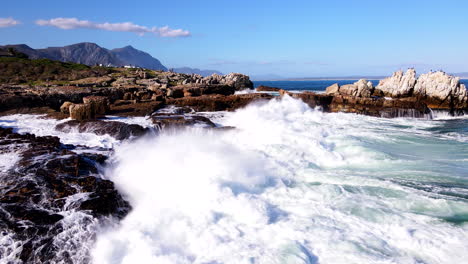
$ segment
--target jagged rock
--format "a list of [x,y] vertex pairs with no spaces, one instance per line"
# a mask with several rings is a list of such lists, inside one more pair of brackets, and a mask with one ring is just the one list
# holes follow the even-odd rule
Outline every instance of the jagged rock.
[[245,94],[224,96],[220,95],[205,95],[194,97],[186,97],[175,99],[170,99],[166,100],[166,104],[168,105],[185,106],[193,108],[196,111],[232,111],[239,108],[244,107],[250,103],[258,101],[271,100],[274,96],[267,94],[254,93],[252,94]]
[[70,113],[69,109],[72,104],[73,106],[73,103],[69,102],[64,102],[60,108],[60,112],[66,114],[70,114]]
[[121,122],[115,121],[89,121],[81,122],[74,120],[72,120],[56,125],[55,129],[59,131],[69,133],[69,132],[78,131],[81,133],[85,132],[88,133],[93,133],[99,135],[103,135],[107,134],[119,140],[127,139],[133,137],[138,137],[142,136],[148,132],[148,130],[139,125],[135,124],[129,124]]
[[[69,256],[57,256],[60,245],[54,243],[54,238],[64,232],[69,232],[70,236],[79,235],[80,230],[65,229],[67,225],[61,221],[66,215],[78,212],[85,218],[87,222],[81,222],[91,224],[97,218],[113,216],[121,219],[130,211],[130,206],[115,189],[111,181],[103,179],[99,174],[98,167],[102,165],[107,158],[103,155],[80,152],[76,153],[70,150],[74,147],[62,145],[57,137],[37,137],[31,134],[14,134],[11,129],[0,128],[0,153],[7,153],[14,151],[20,155],[20,159],[8,173],[0,173],[0,226],[2,230],[2,236],[8,233],[17,241],[25,241],[16,253],[19,263],[48,263],[53,259],[65,263],[73,263]],[[73,203],[66,202],[76,195],[81,195],[82,199],[73,199]]]
[[382,91],[385,96],[394,97],[407,97],[412,96],[414,88],[416,84],[417,80],[416,75],[416,71],[413,69],[408,69],[404,75],[402,70],[393,73],[393,75],[380,81],[376,88],[377,89]]
[[245,88],[253,89],[253,84],[250,80],[249,76],[238,73],[231,73],[227,75],[222,75],[214,74],[210,76],[203,78],[202,83],[209,84],[222,84],[234,87],[236,91],[237,90],[247,89]]
[[69,107],[70,117],[70,118],[78,121],[91,120],[95,119],[95,113],[91,105],[89,104],[73,104]]
[[328,94],[332,95],[337,94],[339,94],[339,91],[340,87],[338,83],[336,83],[332,85],[328,87],[327,86],[325,93]]
[[89,97],[84,97],[83,100],[84,104],[88,104],[91,105],[91,111],[93,111],[95,116],[98,115],[104,115],[108,110],[109,112],[109,102],[107,97],[101,96],[87,96]]
[[466,108],[468,107],[467,103],[468,97],[466,86],[460,83],[460,78],[449,75],[441,71],[437,72],[432,72],[425,74],[421,74],[418,79],[414,88],[414,95],[423,98],[431,108],[444,109],[452,109]]

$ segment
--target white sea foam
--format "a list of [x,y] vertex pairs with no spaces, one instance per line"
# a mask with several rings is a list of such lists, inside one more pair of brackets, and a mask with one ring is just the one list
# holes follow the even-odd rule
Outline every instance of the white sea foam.
[[[164,134],[158,137],[149,137],[117,147],[112,165],[106,174],[129,200],[133,207],[132,212],[117,226],[100,233],[92,254],[95,263],[463,263],[468,257],[468,226],[451,224],[442,218],[468,215],[468,203],[464,200],[421,188],[416,183],[437,179],[452,180],[466,176],[466,151],[463,146],[451,145],[455,154],[442,148],[449,140],[437,143],[428,130],[438,125],[426,120],[419,121],[402,119],[391,120],[346,114],[326,114],[310,109],[304,103],[287,97],[261,105],[254,105],[233,113],[226,113],[217,117],[216,122],[237,129],[226,131],[207,131],[197,128],[178,133]],[[449,165],[455,157],[458,164]]]

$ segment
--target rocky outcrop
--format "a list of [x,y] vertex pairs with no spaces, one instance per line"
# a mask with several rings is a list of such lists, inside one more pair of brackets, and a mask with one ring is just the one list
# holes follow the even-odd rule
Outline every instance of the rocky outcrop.
[[392,97],[409,97],[413,95],[413,91],[417,81],[416,72],[414,69],[408,69],[404,74],[401,70],[393,73],[393,75],[380,81],[376,88],[377,89],[383,92],[385,96]]
[[468,95],[465,85],[461,84],[459,78],[447,74],[441,71],[422,74],[416,79],[416,72],[414,69],[410,69],[405,73],[399,71],[395,72],[392,76],[381,81],[377,87],[380,90],[387,96],[395,98],[412,97],[416,97],[423,102],[427,104],[430,108],[437,109],[443,109],[451,111],[453,113],[456,111],[468,108]]
[[340,112],[353,113],[379,117],[392,118],[401,117],[424,118],[431,118],[431,113],[426,104],[413,97],[409,98],[394,99],[376,98],[368,98],[338,95],[334,96],[328,107],[330,112]]
[[244,107],[250,103],[272,99],[274,96],[267,94],[261,94],[245,94],[225,96],[219,95],[206,95],[195,97],[185,97],[177,99],[170,99],[166,100],[166,104],[169,105],[184,106],[193,108],[196,111],[232,111],[236,109]]
[[420,75],[414,88],[414,95],[419,97],[427,103],[430,108],[439,109],[448,109],[452,110],[464,108],[468,108],[468,94],[465,85],[460,83],[460,78],[449,75],[442,71],[438,71]]
[[374,90],[373,83],[364,79],[361,79],[353,84],[349,84],[341,86],[337,84],[333,84],[332,86],[327,87],[325,94],[334,95],[336,94],[348,96],[363,97],[369,97],[373,94]]
[[159,130],[174,129],[179,129],[188,126],[195,126],[210,128],[214,128],[215,124],[209,119],[203,116],[195,115],[186,115],[174,114],[160,113],[156,113],[151,116],[152,121]]
[[140,137],[144,135],[149,132],[149,130],[139,125],[135,124],[129,124],[121,122],[115,121],[102,121],[104,120],[92,121],[81,122],[74,120],[72,120],[56,125],[55,129],[59,131],[68,133],[77,131],[81,133],[93,133],[99,135],[103,135],[107,134],[119,140],[123,140],[136,137]]
[[300,99],[312,108],[314,108],[318,107],[325,111],[330,111],[329,107],[332,101],[333,97],[332,95],[324,94],[319,94],[312,92],[307,92],[309,91],[298,93],[292,93],[284,90],[280,90],[280,95],[283,96],[287,94],[288,95],[294,98],[299,99]]
[[15,256],[24,263],[43,263],[47,262],[68,263],[73,262],[70,255],[56,255],[62,245],[53,241],[57,237],[68,234],[71,240],[82,231],[67,227],[67,223],[63,221],[67,215],[75,214],[73,221],[79,221],[84,229],[97,220],[108,216],[120,218],[124,217],[130,210],[130,206],[115,189],[112,182],[104,179],[99,174],[98,168],[106,160],[105,156],[83,152],[75,153],[72,146],[62,145],[57,137],[39,137],[29,134],[22,135],[14,133],[9,129],[0,128],[0,153],[15,152],[21,156],[12,169],[6,173],[0,173],[0,227],[3,236],[8,235],[11,239],[23,242]]
[[235,90],[249,89],[253,89],[253,83],[250,79],[249,76],[238,73],[229,73],[231,74],[223,75],[213,74],[213,75],[203,78],[202,83],[209,84],[223,84],[229,86],[231,86],[235,88]]

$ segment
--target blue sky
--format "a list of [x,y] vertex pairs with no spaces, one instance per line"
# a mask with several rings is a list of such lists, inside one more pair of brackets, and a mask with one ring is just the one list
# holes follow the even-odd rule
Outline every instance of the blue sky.
[[[386,75],[397,69],[413,67],[420,71],[443,69],[449,72],[468,71],[468,1],[419,1],[381,0],[275,1],[225,1],[221,0],[179,1],[157,1],[153,0],[135,1],[115,1],[100,0],[62,1],[48,0],[36,1],[15,0],[2,3],[0,18],[15,20],[19,25],[3,20],[4,26],[0,28],[0,44],[11,44],[24,43],[36,48],[67,45],[79,42],[94,42],[109,49],[130,45],[150,53],[168,67],[185,66],[219,70],[225,73],[240,72],[253,75],[274,74],[286,77],[304,77],[361,75]],[[56,18],[75,19],[81,24],[70,29],[57,28]],[[110,31],[109,28],[121,27],[123,22],[130,22],[134,28],[126,31]],[[39,25],[35,23],[39,20],[46,21]],[[168,26],[165,31],[159,31],[163,26]]]

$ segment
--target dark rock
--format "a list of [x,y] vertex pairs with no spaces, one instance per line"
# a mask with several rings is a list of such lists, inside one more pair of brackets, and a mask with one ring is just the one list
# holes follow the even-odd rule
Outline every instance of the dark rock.
[[159,130],[167,129],[182,128],[188,126],[199,125],[203,127],[215,127],[215,124],[209,119],[203,116],[191,115],[170,114],[162,113],[156,113],[151,116],[153,122]]
[[[0,173],[0,227],[4,233],[12,235],[13,239],[24,242],[22,247],[17,254],[18,259],[26,263],[34,263],[59,262],[68,263],[72,262],[69,256],[57,256],[60,245],[54,244],[53,239],[62,232],[79,232],[81,231],[65,230],[62,222],[63,216],[77,211],[81,211],[90,218],[98,218],[110,216],[122,218],[129,212],[130,206],[115,189],[113,183],[100,177],[98,167],[107,159],[103,155],[88,153],[74,153],[69,147],[62,145],[57,137],[37,137],[33,135],[12,133],[12,129],[0,128],[0,153],[9,153],[13,151],[19,153],[20,157],[13,169],[5,173]],[[82,199],[73,199],[74,203],[65,203],[72,195],[85,194]]]
[[138,124],[129,124],[121,122],[115,121],[101,121],[103,120],[80,122],[75,120],[71,120],[63,123],[58,124],[55,128],[56,130],[68,133],[72,131],[78,131],[81,133],[85,132],[89,133],[93,133],[99,135],[103,135],[107,134],[119,140],[127,139],[133,137],[139,137],[144,135],[149,131]]

